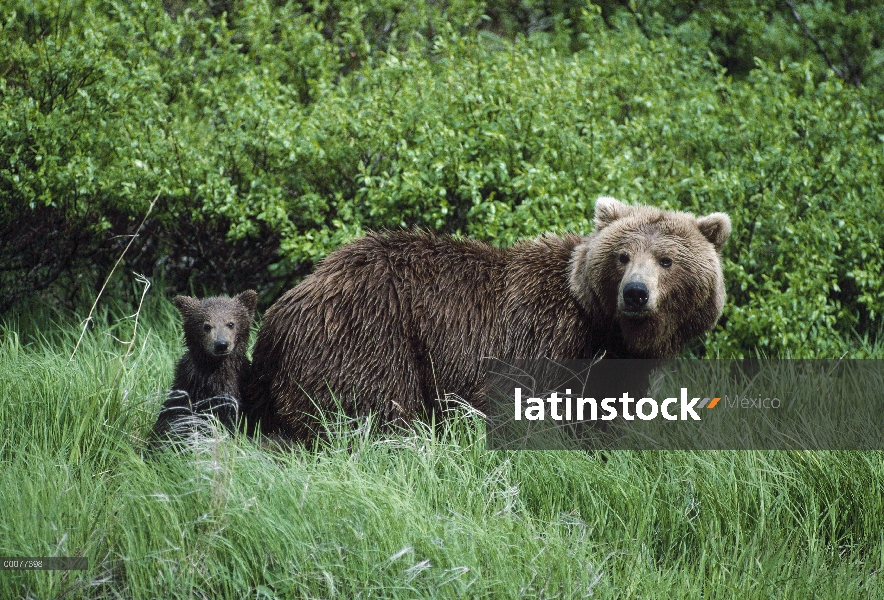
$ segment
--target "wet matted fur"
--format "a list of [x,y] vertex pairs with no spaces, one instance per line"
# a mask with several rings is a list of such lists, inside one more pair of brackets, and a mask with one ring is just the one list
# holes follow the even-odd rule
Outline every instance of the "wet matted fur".
[[703,217],[642,206],[628,206],[609,197],[596,202],[595,231],[589,235],[546,235],[502,249],[469,239],[459,240],[418,231],[372,233],[330,254],[308,278],[282,296],[267,312],[254,349],[251,375],[243,393],[244,412],[252,424],[260,421],[263,432],[302,441],[316,434],[315,414],[340,406],[350,415],[377,414],[382,423],[406,422],[442,407],[446,394],[454,394],[482,410],[483,357],[578,359],[599,355],[624,358],[664,358],[676,355],[689,340],[713,328],[722,311],[724,292],[719,253],[730,232],[730,220],[720,212]]

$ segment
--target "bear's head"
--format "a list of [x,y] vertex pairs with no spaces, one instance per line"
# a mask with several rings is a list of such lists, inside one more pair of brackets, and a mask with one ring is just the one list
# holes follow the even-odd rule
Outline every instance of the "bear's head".
[[248,343],[249,333],[256,306],[257,296],[256,291],[248,290],[232,298],[220,296],[207,298],[200,300],[194,297],[176,296],[172,302],[181,314],[187,349],[203,360],[220,360],[236,351],[244,353]]
[[731,231],[730,217],[721,212],[697,218],[688,213],[668,211],[646,206],[629,206],[607,196],[597,199],[595,210],[595,230],[572,253],[570,284],[571,290],[599,328],[618,326],[628,353],[636,357],[665,358],[676,356],[689,340],[711,329],[721,315],[725,294],[719,254]]

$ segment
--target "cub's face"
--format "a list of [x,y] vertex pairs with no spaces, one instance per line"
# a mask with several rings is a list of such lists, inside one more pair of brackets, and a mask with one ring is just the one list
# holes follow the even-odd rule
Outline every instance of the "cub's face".
[[186,344],[188,349],[205,357],[219,360],[231,354],[236,348],[244,349],[248,342],[248,336],[255,308],[257,296],[255,292],[250,290],[233,298],[221,297],[213,297],[200,300],[191,297],[177,296],[172,301],[182,316]]
[[618,325],[628,349],[636,356],[660,358],[675,355],[692,338],[712,328],[720,316],[725,296],[719,254],[730,232],[730,219],[721,212],[697,219],[688,213],[662,211],[652,207],[629,207],[609,197],[597,200],[594,233],[575,249],[572,257],[571,290],[593,318]]

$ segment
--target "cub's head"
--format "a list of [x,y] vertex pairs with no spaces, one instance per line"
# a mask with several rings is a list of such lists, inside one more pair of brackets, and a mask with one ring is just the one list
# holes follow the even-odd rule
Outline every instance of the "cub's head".
[[244,353],[248,344],[249,332],[256,307],[257,295],[255,291],[249,290],[231,298],[221,296],[207,298],[200,300],[194,297],[177,296],[172,300],[182,317],[187,350],[204,359],[219,360],[236,352]]
[[683,212],[664,211],[653,207],[626,205],[608,196],[597,199],[595,210],[595,231],[572,253],[570,286],[573,293],[595,321],[618,325],[627,349],[637,357],[660,358],[675,356],[688,341],[714,327],[721,313],[725,295],[719,254],[731,231],[730,217],[721,212],[698,218]]

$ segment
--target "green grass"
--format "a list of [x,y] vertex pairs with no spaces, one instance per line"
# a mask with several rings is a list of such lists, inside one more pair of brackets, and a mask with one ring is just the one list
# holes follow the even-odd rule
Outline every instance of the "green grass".
[[[88,556],[88,571],[0,571],[0,597],[241,598],[467,597],[610,598],[872,598],[884,596],[884,452],[732,452],[618,451],[603,455],[574,452],[491,452],[484,449],[484,423],[473,415],[461,414],[443,428],[418,427],[410,434],[380,439],[361,430],[343,429],[318,451],[267,452],[247,440],[220,436],[185,454],[144,455],[144,444],[180,349],[175,312],[166,303],[146,308],[130,354],[119,340],[131,340],[132,320],[103,316],[70,359],[80,328],[46,320],[7,322],[0,330],[0,556]],[[880,356],[880,348],[866,345],[861,353]]]

